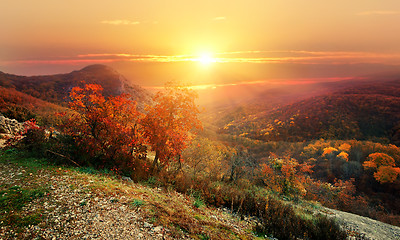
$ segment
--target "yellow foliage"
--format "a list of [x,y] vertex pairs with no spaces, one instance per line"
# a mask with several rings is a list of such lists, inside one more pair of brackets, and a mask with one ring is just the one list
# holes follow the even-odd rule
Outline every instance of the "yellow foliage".
[[344,160],[348,161],[348,158],[349,154],[343,151],[337,155],[337,157],[342,158]]
[[347,143],[344,143],[339,146],[339,150],[346,152],[349,152],[351,148],[351,145]]
[[365,162],[371,161],[373,162],[378,166],[376,167],[383,166],[390,166],[394,167],[395,165],[395,160],[390,156],[384,153],[373,153],[368,156],[368,161]]
[[400,170],[399,168],[395,168],[390,166],[380,166],[377,171],[377,172],[374,173],[374,177],[378,182],[383,183],[390,183],[394,182],[397,178],[398,174],[399,174]]
[[395,181],[400,173],[400,168],[396,167],[395,166],[395,160],[390,156],[384,153],[373,153],[368,156],[368,160],[363,163],[363,167],[366,169],[370,168],[378,170],[374,173],[374,177],[378,182],[383,183],[391,183]]
[[331,147],[328,147],[324,148],[324,150],[322,154],[322,156],[325,156],[337,151],[339,151],[335,148]]
[[377,168],[377,164],[373,161],[365,161],[363,164],[364,169],[371,168]]

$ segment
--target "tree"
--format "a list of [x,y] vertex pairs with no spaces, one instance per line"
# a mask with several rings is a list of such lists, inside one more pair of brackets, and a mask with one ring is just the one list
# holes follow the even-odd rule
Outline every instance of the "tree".
[[368,160],[363,163],[363,167],[366,169],[376,169],[376,172],[374,173],[374,177],[378,182],[383,183],[391,183],[395,181],[400,173],[400,168],[395,166],[395,160],[390,156],[384,153],[373,153],[368,156]]
[[307,163],[299,164],[297,160],[293,158],[286,156],[282,158],[273,155],[268,158],[268,162],[261,165],[262,171],[264,178],[264,182],[266,186],[273,190],[286,195],[294,194],[298,194],[305,195],[306,191],[304,184],[309,179],[308,175],[312,173],[313,166]]
[[199,175],[205,178],[212,179],[220,179],[223,174],[223,163],[229,150],[228,150],[226,146],[221,143],[205,138],[197,136],[191,143],[183,152],[182,155],[185,161],[185,166],[187,166],[188,171],[192,173],[192,178],[197,181],[197,176]]
[[93,164],[100,164],[96,160],[101,158],[103,165],[113,166],[130,164],[125,161],[130,161],[135,158],[146,158],[146,150],[144,147],[144,140],[139,122],[143,115],[136,110],[136,102],[129,99],[129,95],[122,95],[106,99],[102,94],[102,86],[94,84],[87,84],[82,88],[78,87],[74,87],[70,93],[70,101],[69,106],[73,111],[64,123],[64,133],[72,138],[80,150],[82,155],[88,155],[87,162]]
[[155,167],[159,162],[163,165],[168,165],[171,159],[181,161],[180,157],[183,150],[186,148],[192,137],[191,130],[203,128],[198,118],[199,110],[195,103],[196,93],[192,90],[186,87],[172,83],[167,83],[164,91],[160,91],[153,97],[154,105],[146,107],[147,114],[146,115],[142,122],[144,129],[145,136],[152,150],[156,152],[153,164]]

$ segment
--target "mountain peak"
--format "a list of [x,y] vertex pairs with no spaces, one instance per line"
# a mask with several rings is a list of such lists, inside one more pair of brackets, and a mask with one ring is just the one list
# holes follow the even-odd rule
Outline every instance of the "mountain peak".
[[114,69],[106,65],[100,64],[92,64],[94,65],[89,65],[85,67],[78,71],[81,72],[94,72],[105,71],[109,71],[117,73]]

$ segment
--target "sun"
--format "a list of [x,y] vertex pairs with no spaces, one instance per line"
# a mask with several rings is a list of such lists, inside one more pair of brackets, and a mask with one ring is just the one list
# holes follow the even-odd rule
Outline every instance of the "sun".
[[216,62],[216,59],[211,55],[213,54],[207,53],[202,53],[197,59],[197,61],[203,65],[210,65],[212,63]]

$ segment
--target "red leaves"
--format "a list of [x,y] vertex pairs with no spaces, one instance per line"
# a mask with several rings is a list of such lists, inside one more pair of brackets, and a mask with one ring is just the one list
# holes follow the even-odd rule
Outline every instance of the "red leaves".
[[92,157],[99,156],[112,161],[118,156],[122,155],[137,158],[145,158],[147,153],[146,144],[150,145],[156,153],[155,163],[159,159],[161,163],[167,165],[170,159],[180,155],[192,138],[190,131],[196,128],[201,128],[201,124],[197,117],[199,111],[194,102],[195,96],[194,92],[181,86],[168,86],[165,91],[156,93],[153,106],[147,106],[147,114],[143,115],[136,110],[136,102],[130,100],[128,95],[122,95],[106,99],[102,94],[102,87],[95,84],[87,84],[83,88],[77,87],[73,88],[70,94],[71,101],[69,105],[74,112],[66,121],[64,127],[65,133],[73,138],[83,152],[87,152]]
[[161,163],[167,165],[170,160],[171,159],[181,154],[182,150],[186,148],[191,139],[190,131],[194,129],[201,129],[201,124],[196,115],[200,112],[194,102],[196,97],[195,92],[185,87],[173,85],[167,85],[166,90],[162,92],[159,92],[154,96],[153,100],[155,104],[152,106],[147,106],[147,113],[142,122],[145,132],[145,136],[153,151],[156,151],[156,155],[155,164],[159,158]]
[[123,95],[106,99],[101,93],[103,89],[100,85],[92,84],[87,84],[82,88],[78,87],[74,87],[70,94],[71,101],[69,104],[70,108],[75,111],[66,121],[64,125],[64,130],[66,134],[72,136],[79,147],[93,157],[100,155],[108,161],[125,156],[136,157],[136,155],[144,156],[142,147],[144,143],[141,130],[139,126],[141,115],[136,109],[136,102],[130,100],[127,95]]

